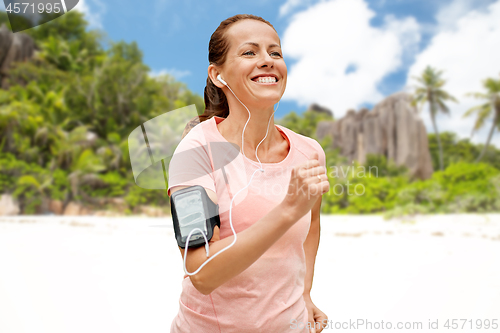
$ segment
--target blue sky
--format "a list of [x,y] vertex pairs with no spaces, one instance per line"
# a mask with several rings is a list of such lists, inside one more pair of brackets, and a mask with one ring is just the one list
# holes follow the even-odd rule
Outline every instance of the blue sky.
[[[427,64],[444,70],[448,91],[458,98],[460,103],[450,105],[452,115],[438,118],[440,130],[452,130],[464,138],[470,135],[473,119],[462,119],[463,112],[479,102],[463,96],[470,91],[481,91],[481,81],[487,77],[497,77],[500,72],[500,15],[500,0],[333,0],[325,1],[311,0],[199,1],[147,0],[142,2],[126,0],[81,0],[77,8],[85,13],[92,27],[104,30],[111,40],[136,41],[144,55],[144,61],[154,73],[170,73],[196,93],[203,95],[207,74],[207,49],[210,36],[222,20],[235,14],[248,13],[261,16],[272,23],[280,36],[288,69],[288,82],[287,89],[276,114],[278,118],[291,111],[303,112],[312,102],[331,108],[337,118],[343,116],[349,108],[371,107],[388,95],[403,90],[411,92],[414,84],[411,76],[418,75]],[[473,137],[473,141],[483,141],[487,132],[486,127]],[[426,108],[421,114],[429,131],[432,131]],[[500,135],[495,135],[495,144],[500,144]]]
[[[112,40],[137,41],[144,54],[144,61],[155,72],[169,72],[188,85],[190,89],[202,95],[206,78],[206,69],[208,65],[207,54],[208,42],[212,33],[223,19],[241,13],[249,13],[263,17],[272,23],[281,37],[295,14],[312,6],[317,2],[309,1],[302,1],[286,15],[280,15],[280,9],[287,1],[204,1],[187,1],[179,2],[168,0],[156,0],[143,2],[138,8],[136,2],[125,0],[108,0],[104,1],[86,0],[84,5],[88,6],[90,15],[95,17],[93,26],[104,29]],[[382,26],[385,15],[392,14],[399,17],[415,16],[420,22],[431,25],[435,23],[434,13],[440,8],[440,1],[416,1],[412,0],[400,1],[383,1],[377,0],[367,2],[370,8],[376,12],[376,16],[370,21],[373,26]],[[379,86],[385,96],[399,90],[404,86],[408,68],[402,68],[386,76]],[[294,101],[285,101],[281,102],[276,116],[281,116],[293,110],[302,112],[306,107]],[[294,59],[287,59],[284,54],[288,67],[294,63]],[[429,38],[424,38],[421,46],[424,47]],[[360,103],[369,107],[372,103]]]

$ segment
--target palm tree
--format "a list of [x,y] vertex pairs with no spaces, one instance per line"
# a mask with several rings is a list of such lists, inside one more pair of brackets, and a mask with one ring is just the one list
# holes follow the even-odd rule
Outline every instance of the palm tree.
[[96,149],[96,154],[101,157],[102,161],[106,167],[106,170],[119,170],[120,166],[122,165],[121,162],[123,160],[122,151],[120,148],[120,143],[123,141],[118,133],[109,133],[107,139],[109,140],[104,141],[102,146]]
[[32,196],[25,196],[24,200],[27,207],[32,203],[36,203],[39,198],[40,202],[40,209],[43,214],[49,210],[49,205],[50,195],[48,191],[53,183],[54,178],[50,175],[44,174],[39,174],[37,175],[24,175],[19,178],[16,185],[17,187],[13,194],[13,195],[17,197],[26,193],[29,188],[33,188],[37,193],[36,195]]
[[485,100],[485,104],[478,105],[467,110],[463,117],[471,116],[473,113],[477,113],[477,117],[471,135],[482,127],[483,127],[487,118],[491,117],[493,112],[493,121],[491,125],[487,140],[479,156],[477,157],[476,162],[480,161],[484,155],[491,141],[495,128],[500,129],[500,80],[489,78],[483,81],[483,86],[486,90],[486,93],[470,93],[466,95]]
[[[102,159],[90,149],[85,149],[73,162],[71,166],[71,172],[68,176],[69,181],[70,181],[73,199],[80,201],[79,196],[79,189],[81,184],[87,184],[93,187],[100,187],[105,185],[98,175],[99,172],[103,171],[107,168],[103,163]],[[85,200],[92,201],[92,198],[82,193]]]
[[442,71],[427,66],[420,77],[412,77],[420,83],[416,88],[414,96],[413,104],[420,104],[422,107],[425,103],[429,103],[429,109],[434,130],[437,139],[439,151],[439,156],[440,170],[443,170],[443,155],[441,142],[435,118],[438,111],[449,114],[449,109],[444,102],[448,100],[456,102],[458,100],[442,89],[443,85],[447,82],[441,77]]
[[58,167],[64,169],[70,168],[70,167],[81,153],[88,146],[87,142],[88,128],[86,125],[81,125],[68,132],[58,128],[58,132],[53,133],[58,137],[50,147],[52,155],[52,163],[51,161],[52,168]]

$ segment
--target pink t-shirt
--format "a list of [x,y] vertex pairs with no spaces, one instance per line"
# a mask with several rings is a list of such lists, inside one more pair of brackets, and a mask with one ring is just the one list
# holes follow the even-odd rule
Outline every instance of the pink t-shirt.
[[[203,295],[193,285],[189,277],[185,277],[182,283],[183,289],[179,300],[180,309],[171,326],[171,333],[191,332],[219,333],[240,332],[306,332],[307,323],[308,317],[303,296],[306,265],[303,244],[308,234],[311,220],[310,210],[280,238],[255,262],[242,273],[220,286],[208,295]],[[168,195],[173,187],[181,185],[200,185],[215,192],[218,198],[220,220],[221,224],[220,235],[221,239],[232,235],[229,220],[229,206],[231,199],[238,191],[246,186],[255,170],[259,168],[258,162],[252,161],[240,154],[237,145],[230,144],[220,133],[216,125],[225,119],[214,117],[195,126],[179,144],[169,165],[169,182]],[[321,166],[325,166],[325,154],[318,142],[279,125],[275,125],[285,139],[289,142],[290,150],[285,159],[277,163],[261,163],[265,173],[257,172],[253,178],[249,187],[238,194],[234,200],[232,211],[232,220],[234,228],[237,233],[249,227],[268,213],[283,200],[287,192],[292,168],[309,160],[312,152],[317,150]]]

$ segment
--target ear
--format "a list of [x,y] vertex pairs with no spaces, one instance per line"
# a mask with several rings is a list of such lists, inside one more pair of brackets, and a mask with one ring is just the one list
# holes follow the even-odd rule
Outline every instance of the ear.
[[215,65],[211,64],[208,67],[208,75],[211,80],[216,87],[223,89],[221,88],[226,87],[217,79],[217,75],[220,74],[219,70],[217,69]]

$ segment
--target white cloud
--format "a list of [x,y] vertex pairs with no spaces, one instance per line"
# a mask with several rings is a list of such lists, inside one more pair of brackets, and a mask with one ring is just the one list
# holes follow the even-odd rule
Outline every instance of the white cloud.
[[436,15],[437,26],[438,32],[445,30],[456,29],[458,21],[472,11],[486,11],[488,6],[493,0],[454,0],[441,7]]
[[92,4],[92,11],[90,7],[89,8],[88,0],[79,0],[78,4],[76,5],[74,9],[80,11],[85,15],[85,19],[89,22],[89,26],[93,28],[103,29],[103,22],[102,17],[105,13],[107,9],[105,4],[102,1],[90,0]]
[[300,13],[295,14],[285,32],[282,41],[285,58],[298,60],[288,68],[288,81],[287,88],[283,99],[296,101],[302,107],[314,102],[329,107],[334,111],[336,117],[340,117],[350,108],[356,108],[365,103],[376,103],[381,101],[384,97],[377,88],[378,83],[388,74],[399,68],[404,62],[407,52],[415,50],[420,39],[419,26],[414,18],[397,19],[393,16],[385,16],[385,24],[381,27],[372,27],[369,22],[375,15],[364,0],[335,0],[317,4]]
[[279,11],[279,15],[282,16],[289,14],[291,11],[299,7],[310,4],[312,0],[287,0],[284,4],[280,6]]
[[[456,8],[449,13],[462,13],[461,17],[454,16],[454,22],[442,19],[442,13],[437,15],[441,30],[433,36],[427,48],[417,55],[416,60],[409,70],[407,86],[413,86],[415,82],[411,76],[418,76],[427,65],[443,70],[447,82],[444,88],[459,100],[459,104],[449,103],[451,117],[441,116],[437,119],[440,132],[446,130],[455,132],[461,137],[469,137],[475,120],[473,117],[464,119],[462,116],[466,110],[473,106],[481,103],[482,101],[463,96],[468,92],[482,91],[482,80],[489,77],[499,78],[500,70],[500,0],[480,10],[470,10],[469,1],[458,0],[450,4],[447,8]],[[490,122],[472,138],[474,142],[485,142]],[[433,131],[426,107],[425,107],[423,117],[429,131]],[[494,144],[500,147],[500,135],[498,132],[493,138]],[[465,12],[462,8],[468,8]]]
[[441,30],[454,29],[458,20],[462,17],[468,12],[473,9],[473,0],[455,0],[440,8],[436,16],[436,20],[438,24],[437,27]]
[[190,75],[192,73],[188,70],[181,70],[173,68],[169,69],[164,69],[157,71],[151,71],[150,74],[151,77],[155,77],[166,74],[170,75],[174,77],[178,80],[182,78],[183,77]]

